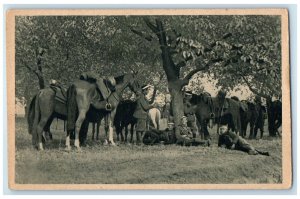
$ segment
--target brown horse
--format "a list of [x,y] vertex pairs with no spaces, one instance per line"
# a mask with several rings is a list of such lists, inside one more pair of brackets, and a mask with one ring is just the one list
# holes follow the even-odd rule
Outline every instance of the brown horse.
[[30,103],[27,116],[28,128],[29,132],[32,136],[32,144],[38,148],[38,149],[43,150],[42,139],[43,141],[43,131],[48,132],[50,131],[50,126],[54,118],[63,119],[61,120],[66,120],[67,109],[66,104],[62,102],[55,99],[55,94],[56,94],[54,90],[50,88],[46,88],[40,90],[33,98]]
[[221,103],[217,97],[211,97],[209,93],[202,93],[201,95],[197,95],[193,94],[190,101],[195,107],[195,114],[197,119],[198,125],[202,128],[200,133],[202,137],[204,134],[204,139],[210,138],[209,133],[207,129],[207,125],[212,128],[213,122],[218,124],[225,119],[228,124],[230,129],[234,131],[238,134],[241,132],[241,127],[240,110],[243,109],[239,103],[232,99],[227,98]]
[[112,92],[106,101],[100,101],[101,97],[97,89],[95,84],[92,84],[86,81],[80,80],[75,81],[69,88],[67,92],[67,128],[66,147],[67,151],[71,149],[70,144],[70,135],[75,129],[75,140],[74,144],[77,149],[80,150],[79,132],[82,126],[87,123],[87,117],[91,116],[99,122],[103,117],[107,117],[109,133],[108,136],[108,143],[115,145],[113,138],[113,123],[116,112],[116,108],[120,101],[121,95],[124,89],[128,86],[134,91],[137,91],[138,85],[135,80],[134,74],[127,74],[115,78],[116,82],[115,91]]

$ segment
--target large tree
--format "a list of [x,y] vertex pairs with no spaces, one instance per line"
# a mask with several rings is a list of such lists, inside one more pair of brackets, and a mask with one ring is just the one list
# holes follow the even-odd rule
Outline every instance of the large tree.
[[[229,90],[241,86],[247,86],[252,92],[268,99],[275,95],[281,96],[281,59],[280,18],[275,16],[139,16],[33,16],[27,17],[17,17],[16,22],[16,93],[19,98],[25,96],[27,100],[39,89],[45,87],[49,79],[57,79],[65,84],[69,84],[84,71],[90,70],[101,75],[120,75],[131,70],[140,71],[141,75],[139,79],[141,83],[151,82],[158,76],[163,77],[159,87],[164,92],[168,86],[172,98],[176,125],[183,114],[182,88],[187,85],[192,77],[205,75],[217,81],[217,86],[221,86]],[[197,90],[201,89],[201,84]]]

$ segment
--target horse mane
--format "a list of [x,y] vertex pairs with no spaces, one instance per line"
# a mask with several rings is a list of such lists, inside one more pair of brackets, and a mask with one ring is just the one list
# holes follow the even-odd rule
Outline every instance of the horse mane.
[[190,101],[193,104],[197,104],[201,101],[202,101],[206,104],[210,105],[212,100],[212,99],[210,94],[206,92],[202,93],[200,95],[194,94],[192,94],[192,97]]

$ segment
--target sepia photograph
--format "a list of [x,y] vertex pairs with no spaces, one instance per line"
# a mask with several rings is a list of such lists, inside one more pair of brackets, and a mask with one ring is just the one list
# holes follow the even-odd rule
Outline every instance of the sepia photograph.
[[7,64],[9,188],[15,190],[72,190],[157,189],[290,189],[292,182],[289,43],[288,11],[283,9],[177,9],[53,10],[11,10],[6,14]]

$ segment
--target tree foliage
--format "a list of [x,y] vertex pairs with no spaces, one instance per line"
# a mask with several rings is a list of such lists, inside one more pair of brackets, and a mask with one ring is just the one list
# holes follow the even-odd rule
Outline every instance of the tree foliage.
[[[176,74],[181,80],[189,74],[189,78],[195,74],[201,76],[206,74],[218,81],[216,86],[221,86],[230,90],[239,85],[248,86],[251,91],[264,97],[268,96],[281,95],[281,50],[280,17],[276,16],[150,16],[146,17],[142,16],[23,16],[16,18],[16,95],[19,99],[24,96],[28,100],[41,86],[38,76],[43,76],[45,86],[50,79],[56,79],[64,84],[68,85],[84,71],[90,70],[101,75],[119,75],[133,70],[141,72],[140,80],[141,84],[151,82],[153,78],[164,74],[159,43],[157,38],[149,28],[147,21],[153,24],[156,19],[162,22],[166,34],[167,46],[170,50],[172,58],[177,67]],[[167,84],[166,76],[161,76],[160,89],[166,92]],[[198,74],[196,69],[207,67]]]

